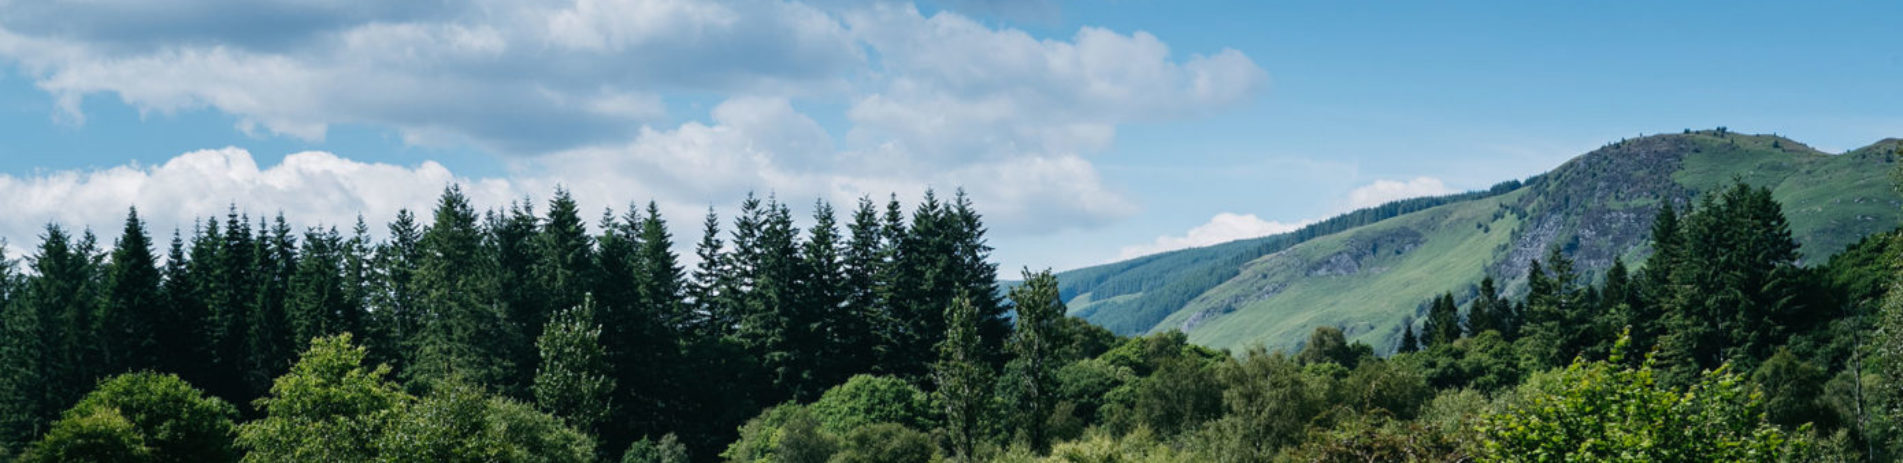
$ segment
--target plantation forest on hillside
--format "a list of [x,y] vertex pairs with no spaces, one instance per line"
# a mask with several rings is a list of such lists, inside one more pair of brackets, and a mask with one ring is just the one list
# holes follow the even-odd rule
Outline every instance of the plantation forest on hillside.
[[[1523,270],[1524,291],[1509,291],[1497,280],[1436,289],[1390,350],[1351,340],[1337,325],[1317,324],[1290,350],[1207,348],[1177,330],[1123,337],[1071,314],[1054,274],[1025,269],[1022,281],[1001,292],[980,215],[961,192],[946,200],[929,193],[913,207],[862,199],[842,220],[826,202],[814,203],[809,227],[796,227],[792,208],[774,198],[749,198],[729,222],[708,213],[689,269],[674,252],[666,221],[652,205],[602,217],[592,234],[570,196],[558,190],[543,212],[526,203],[481,213],[454,186],[443,193],[428,224],[405,212],[376,240],[367,226],[291,230],[286,219],[256,220],[235,210],[160,244],[133,211],[113,244],[51,224],[26,260],[0,267],[0,458],[36,461],[1074,462],[1501,461],[1895,461],[1903,445],[1903,291],[1894,291],[1902,233],[1873,234],[1816,265],[1805,266],[1786,211],[1771,190],[1740,182],[1653,207],[1644,263],[1615,256],[1605,272],[1583,271],[1566,246],[1549,246]],[[1316,236],[1459,200],[1500,197],[1518,184],[1467,196],[1398,203],[1313,227]]]

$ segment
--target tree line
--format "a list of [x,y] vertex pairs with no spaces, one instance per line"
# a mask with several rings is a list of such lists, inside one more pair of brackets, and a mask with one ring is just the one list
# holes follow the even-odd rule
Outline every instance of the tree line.
[[293,236],[282,218],[255,225],[236,211],[174,240],[165,260],[156,258],[135,211],[110,250],[53,226],[22,272],[6,268],[0,388],[8,453],[29,461],[210,461],[1037,462],[1522,461],[1888,461],[1902,450],[1903,291],[1895,291],[1903,232],[1870,237],[1819,267],[1799,266],[1783,212],[1768,190],[1739,185],[1685,205],[1661,204],[1645,263],[1582,276],[1560,248],[1531,265],[1524,290],[1510,291],[1491,278],[1429,300],[1420,323],[1404,323],[1398,352],[1378,352],[1335,327],[1318,327],[1296,352],[1220,351],[1195,345],[1175,330],[1125,338],[1071,316],[1052,273],[1024,271],[1022,283],[1000,290],[979,216],[961,193],[946,202],[929,193],[909,213],[896,201],[861,200],[841,229],[823,201],[802,230],[787,206],[770,197],[746,199],[728,230],[710,211],[690,269],[679,263],[665,222],[653,205],[603,217],[591,235],[568,195],[558,190],[544,215],[521,203],[479,215],[454,187],[445,192],[429,226],[403,213],[375,242],[361,223],[346,235],[324,227]]

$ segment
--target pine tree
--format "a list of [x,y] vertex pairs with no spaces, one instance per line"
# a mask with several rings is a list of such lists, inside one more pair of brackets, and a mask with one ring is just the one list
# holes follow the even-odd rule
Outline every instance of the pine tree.
[[1460,324],[1458,309],[1451,293],[1446,293],[1433,299],[1422,333],[1423,346],[1430,346],[1450,344],[1461,337]]
[[39,332],[41,337],[44,392],[39,419],[45,421],[83,394],[98,377],[101,358],[95,330],[98,271],[94,237],[88,231],[75,241],[59,226],[48,225],[40,250],[32,258],[33,275],[28,279],[20,303],[38,309]]
[[1505,332],[1502,318],[1510,308],[1502,306],[1508,302],[1500,296],[1495,280],[1490,276],[1483,278],[1478,288],[1475,299],[1470,301],[1466,325],[1468,333],[1476,336],[1487,331]]
[[945,342],[939,346],[939,359],[933,369],[940,404],[944,406],[945,426],[952,449],[959,458],[971,458],[982,436],[992,388],[992,372],[987,366],[981,338],[979,332],[981,313],[965,296],[959,295],[944,310],[943,323],[946,327]]
[[698,262],[691,276],[692,282],[687,291],[689,302],[693,307],[696,331],[699,336],[710,339],[720,338],[728,334],[735,323],[731,316],[730,294],[726,292],[726,280],[732,276],[723,242],[720,238],[719,217],[710,207],[703,221],[702,239],[697,243],[695,251]]
[[1421,346],[1414,332],[1413,327],[1414,323],[1410,317],[1403,320],[1401,337],[1397,347],[1396,353],[1405,353],[1418,352]]
[[988,243],[982,219],[966,192],[961,188],[955,191],[954,198],[945,212],[950,239],[954,290],[967,295],[980,312],[980,333],[988,352],[995,353],[989,360],[992,365],[1000,365],[1004,362],[1004,342],[1012,334],[1006,308],[1000,298],[997,282],[997,265],[991,262],[990,254],[993,249]]
[[525,201],[512,202],[506,211],[490,211],[485,214],[485,239],[488,250],[495,261],[493,269],[498,301],[505,313],[508,323],[526,336],[505,347],[509,351],[514,364],[521,367],[512,372],[510,382],[526,385],[533,380],[535,364],[538,354],[530,336],[539,335],[549,311],[557,308],[550,299],[548,290],[536,273],[543,270],[540,229],[542,225],[531,204]]
[[[800,270],[802,275],[798,305],[812,316],[805,317],[818,348],[811,353],[814,357],[814,383],[820,388],[842,383],[855,373],[854,354],[850,351],[863,331],[859,324],[862,320],[851,313],[847,301],[849,294],[842,255],[844,251],[836,225],[833,208],[824,201],[816,201],[814,208],[814,223],[808,232],[808,239],[802,244]],[[818,391],[814,391],[812,399],[816,399]]]
[[250,299],[247,333],[247,361],[243,375],[247,397],[258,397],[269,391],[272,380],[288,368],[294,360],[296,352],[285,309],[291,278],[296,268],[297,245],[285,217],[280,213],[270,226],[260,222],[260,231],[270,231],[254,242],[254,261],[257,265],[255,292]]
[[350,308],[345,286],[344,252],[345,243],[335,229],[326,230],[312,229],[306,232],[305,245],[290,283],[290,294],[286,303],[288,326],[296,352],[304,350],[312,339],[350,332],[358,332],[359,328],[351,324]]
[[104,362],[101,374],[112,374],[156,368],[160,365],[158,331],[163,303],[160,291],[161,278],[148,233],[135,208],[128,212],[123,233],[116,242],[106,269],[104,293],[105,299],[99,308],[98,333]]
[[[672,338],[690,327],[690,312],[683,301],[685,284],[683,271],[673,250],[672,237],[656,203],[651,201],[647,204],[645,216],[638,221],[639,250],[638,255],[642,276],[636,281],[642,301],[650,307],[649,311],[663,321]],[[628,218],[630,225],[637,222],[631,212]]]
[[[175,231],[162,272],[161,300],[156,332],[158,342],[159,370],[176,373],[187,382],[206,383],[208,371],[204,361],[212,352],[209,344],[212,322],[198,290],[199,284],[183,238]],[[199,245],[202,233],[194,233],[193,247]]]
[[873,372],[882,343],[880,337],[882,327],[888,324],[880,298],[882,282],[878,280],[886,266],[881,254],[884,246],[879,216],[870,198],[861,198],[847,228],[847,242],[840,256],[844,299],[833,328],[835,352],[831,355],[836,369],[848,375]]
[[549,204],[548,215],[535,237],[535,249],[538,257],[535,261],[533,276],[539,291],[540,304],[526,307],[512,319],[525,333],[538,333],[552,311],[578,306],[593,287],[590,277],[595,275],[593,249],[577,204],[570,193],[564,189],[557,189]]
[[42,408],[48,403],[47,390],[49,383],[47,348],[39,308],[22,301],[20,276],[16,272],[15,262],[6,258],[5,242],[0,241],[0,454],[17,454],[25,443],[39,435],[53,412]]
[[419,306],[426,310],[416,344],[416,361],[404,372],[411,381],[437,382],[458,379],[474,384],[506,391],[511,386],[515,367],[509,348],[518,335],[506,321],[502,308],[498,307],[492,258],[483,252],[482,232],[477,226],[477,216],[458,185],[447,188],[438,203],[433,224],[419,243],[422,257],[414,281],[420,296]]
[[404,372],[413,362],[422,322],[421,294],[415,280],[422,258],[421,240],[423,232],[416,222],[413,213],[406,209],[399,211],[394,221],[388,225],[388,239],[377,247],[373,259],[374,272],[368,302],[374,309],[369,312],[369,330],[373,335],[365,338],[366,351],[376,363],[391,365],[396,372]]
[[1048,270],[1034,273],[1027,269],[1023,273],[1024,283],[1010,291],[1009,297],[1017,312],[1016,325],[1009,346],[1023,374],[1023,401],[1017,408],[1021,418],[1016,425],[1025,432],[1033,448],[1041,451],[1049,445],[1050,436],[1046,426],[1056,402],[1058,385],[1056,374],[1060,361],[1055,352],[1060,342],[1060,323],[1067,312],[1060,295],[1057,278]]
[[602,328],[595,321],[591,300],[585,299],[580,306],[556,312],[536,342],[540,359],[532,388],[536,404],[544,410],[565,420],[569,425],[599,437],[607,419],[613,415],[615,380],[601,343]]

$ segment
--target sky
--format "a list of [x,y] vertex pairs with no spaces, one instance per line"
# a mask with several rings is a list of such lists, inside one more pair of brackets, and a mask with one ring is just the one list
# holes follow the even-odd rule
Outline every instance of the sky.
[[685,252],[709,206],[726,217],[748,192],[780,199],[804,215],[818,199],[848,210],[862,197],[917,202],[927,188],[946,196],[962,187],[986,219],[994,258],[1008,278],[1021,268],[1073,269],[1151,253],[1282,232],[1332,215],[1394,199],[1477,189],[1543,172],[1595,147],[1633,136],[1723,126],[1737,132],[1781,134],[1836,153],[1903,133],[1903,36],[1896,27],[1903,5],[1883,2],[1257,2],[945,0],[918,3],[863,1],[500,0],[375,2],[320,0],[0,1],[0,236],[19,257],[51,221],[114,237],[131,205],[164,237],[234,205],[259,217],[281,212],[301,226],[383,224],[403,208],[427,212],[446,184],[460,184],[480,206],[500,207],[515,199],[544,203],[557,186],[568,189],[591,212],[656,201]]

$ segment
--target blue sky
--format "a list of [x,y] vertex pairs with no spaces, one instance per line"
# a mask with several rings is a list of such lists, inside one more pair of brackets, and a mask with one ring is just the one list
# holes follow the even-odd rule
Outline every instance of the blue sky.
[[331,224],[362,213],[377,222],[403,207],[425,207],[444,182],[462,182],[490,205],[567,185],[594,209],[658,199],[687,243],[705,206],[731,207],[748,190],[777,193],[797,206],[895,192],[911,201],[923,187],[966,188],[990,218],[997,260],[1006,266],[1071,268],[1164,249],[1265,234],[1381,200],[1477,188],[1541,172],[1603,143],[1640,134],[1725,126],[1740,132],[1779,133],[1834,152],[1903,134],[1903,36],[1895,31],[1903,7],[1876,3],[1440,2],[1356,5],[1333,2],[1000,2],[977,0],[935,3],[593,0],[564,4],[502,0],[386,7],[352,3],[191,0],[168,4],[104,0],[85,4],[0,2],[0,162],[0,199],[12,213],[0,219],[0,234],[21,248],[47,220],[113,230],[125,204],[138,204],[163,229],[228,204]]

